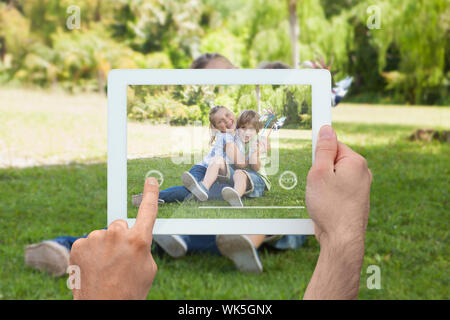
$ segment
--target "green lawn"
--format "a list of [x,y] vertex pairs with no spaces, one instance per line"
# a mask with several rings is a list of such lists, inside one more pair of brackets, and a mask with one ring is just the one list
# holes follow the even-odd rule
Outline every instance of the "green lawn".
[[[415,129],[424,126],[419,115],[414,124],[377,124],[339,122],[334,124],[339,138],[367,158],[374,177],[371,196],[371,209],[366,240],[366,251],[360,284],[360,299],[449,299],[449,239],[448,235],[450,187],[450,144],[411,142],[405,138]],[[71,299],[71,294],[66,285],[66,278],[54,278],[25,266],[23,260],[25,245],[61,235],[81,235],[106,225],[106,166],[101,149],[85,160],[97,160],[101,163],[78,163],[20,168],[0,168],[0,299]],[[295,299],[301,298],[314,269],[319,248],[313,236],[300,249],[281,252],[265,249],[259,250],[265,273],[259,275],[241,274],[226,258],[210,255],[190,255],[178,260],[164,256],[155,256],[159,269],[149,299]],[[46,132],[48,121],[55,121],[50,112],[42,112],[46,115],[40,130],[38,120],[30,118],[23,129],[17,121],[10,128],[0,127],[0,145],[5,142],[5,135],[17,142],[16,149],[23,149],[19,143],[22,130],[27,131],[30,125],[38,131],[34,134],[40,137]],[[76,123],[71,117],[75,128],[87,128],[77,131],[79,141],[87,141],[90,129],[104,124],[95,123],[97,115],[83,115],[84,122]],[[366,271],[369,265],[378,265],[381,269],[381,290],[368,290],[366,284],[368,275]],[[21,111],[6,108],[4,100],[0,104],[0,110],[7,109],[19,119]],[[71,127],[67,127],[61,139],[70,140]],[[404,117],[409,118],[411,110],[420,110],[405,107]],[[450,108],[439,108],[448,119]],[[30,134],[27,142],[32,149],[34,136]],[[351,108],[351,118],[358,112],[358,106]],[[52,159],[45,154],[38,154],[41,160]],[[172,176],[175,182],[179,173],[178,168]],[[449,129],[449,123],[435,125]],[[102,145],[96,140],[91,142],[91,146]],[[2,113],[3,120],[12,118]],[[14,154],[12,143],[8,152]],[[388,117],[390,108],[385,108]]]

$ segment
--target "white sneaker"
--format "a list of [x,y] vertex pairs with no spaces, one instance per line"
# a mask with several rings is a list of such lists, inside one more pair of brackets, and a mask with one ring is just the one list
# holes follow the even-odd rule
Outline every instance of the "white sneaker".
[[174,258],[178,258],[186,255],[187,251],[187,246],[184,240],[178,235],[153,235],[153,239],[167,254]]
[[258,273],[262,273],[263,267],[258,255],[255,247],[251,241],[247,236],[243,235],[217,235],[216,240],[217,246],[222,255],[232,260],[238,269],[243,272]]
[[228,202],[231,206],[236,207],[243,207],[243,204],[241,198],[236,190],[230,187],[226,187],[222,189],[222,196],[224,200]]
[[185,187],[200,201],[204,201],[208,200],[208,193],[205,187],[204,187],[197,181],[193,175],[188,172],[184,172],[181,177],[182,182]]
[[25,252],[25,263],[31,267],[47,272],[54,276],[61,276],[65,274],[69,265],[69,260],[70,254],[69,250],[65,247],[54,241],[44,241],[37,244],[33,244],[26,247]]

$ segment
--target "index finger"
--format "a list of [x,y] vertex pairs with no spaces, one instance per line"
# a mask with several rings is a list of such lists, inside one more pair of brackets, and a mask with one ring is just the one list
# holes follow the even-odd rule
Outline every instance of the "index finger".
[[152,237],[152,233],[157,214],[158,208],[159,186],[157,181],[154,177],[150,177],[146,179],[144,186],[143,198],[139,208],[138,213],[135,224],[132,229],[139,233],[144,240],[151,243]]

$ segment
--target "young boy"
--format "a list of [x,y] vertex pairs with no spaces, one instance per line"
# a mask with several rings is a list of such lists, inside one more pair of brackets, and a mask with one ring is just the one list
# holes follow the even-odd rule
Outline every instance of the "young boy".
[[245,162],[237,163],[233,165],[234,169],[233,180],[234,187],[225,187],[222,191],[223,198],[233,206],[243,207],[241,199],[244,195],[251,198],[257,197],[261,197],[266,189],[270,191],[270,182],[265,172],[264,168],[266,152],[266,144],[265,138],[261,139],[258,135],[260,129],[259,114],[252,110],[247,110],[242,112],[237,121],[238,138],[236,144],[239,152],[244,155]]

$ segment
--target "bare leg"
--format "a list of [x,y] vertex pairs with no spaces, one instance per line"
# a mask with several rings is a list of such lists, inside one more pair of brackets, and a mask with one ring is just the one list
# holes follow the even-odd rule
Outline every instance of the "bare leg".
[[248,181],[247,175],[241,170],[236,170],[233,176],[234,185],[234,189],[236,190],[240,197],[242,197],[244,194],[246,190]]
[[265,237],[265,235],[247,235],[247,236],[251,241],[256,248],[258,248],[262,243]]
[[205,188],[209,190],[212,185],[216,180],[218,176],[219,172],[223,172],[226,170],[225,161],[222,157],[214,157],[211,161],[211,162],[208,166],[205,176],[202,183],[205,187]]

